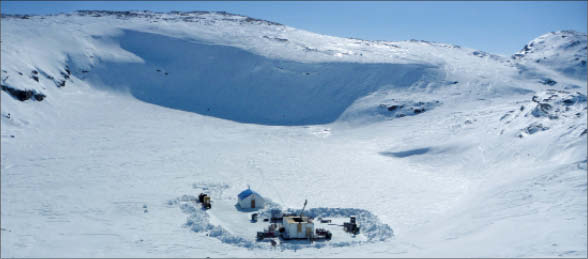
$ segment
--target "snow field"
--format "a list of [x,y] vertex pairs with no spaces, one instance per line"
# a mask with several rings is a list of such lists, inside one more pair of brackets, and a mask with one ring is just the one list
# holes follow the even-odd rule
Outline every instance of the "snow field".
[[[324,36],[283,26],[220,13],[161,14],[137,13],[108,15],[97,13],[35,17],[30,19],[2,18],[2,85],[45,93],[46,99],[19,101],[3,90],[1,96],[2,257],[295,257],[428,257],[432,256],[461,257],[585,257],[587,252],[586,99],[586,79],[564,71],[569,57],[576,58],[576,45],[550,63],[503,57],[453,45],[420,41],[374,42]],[[256,225],[245,221],[246,229],[239,228],[249,214],[232,214],[235,195],[248,185],[283,208],[298,209],[307,198],[312,215],[343,218],[358,213],[365,240],[283,245],[281,250],[253,240]],[[203,212],[192,200],[205,187],[213,197],[213,210]],[[542,37],[559,37],[554,46],[564,46],[585,34],[558,32]],[[55,84],[65,79],[64,88]],[[531,55],[542,55],[539,48]]]

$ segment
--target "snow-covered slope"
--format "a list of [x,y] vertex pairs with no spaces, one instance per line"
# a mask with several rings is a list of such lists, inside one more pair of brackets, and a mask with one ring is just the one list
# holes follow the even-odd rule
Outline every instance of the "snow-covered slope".
[[564,31],[553,32],[542,35],[526,44],[522,50],[512,56],[513,58],[526,63],[536,63],[571,77],[586,80],[587,72],[586,58],[587,48],[587,35],[584,33],[580,33],[573,31]]
[[[554,32],[535,39],[511,58],[454,45],[421,41],[384,42],[349,39],[321,35],[262,20],[220,12],[171,13],[82,11],[52,16],[3,16],[1,25],[2,257],[45,256],[116,257],[127,256],[185,257],[278,256],[389,256],[586,256],[587,185],[586,172],[586,34],[566,31]],[[312,215],[330,217],[357,215],[364,228],[355,240],[338,233],[333,242],[312,244],[283,244],[277,249],[254,239],[256,226],[242,220],[248,216],[234,210],[235,196],[249,184],[268,199],[272,206],[295,210],[307,197]],[[213,209],[206,213],[196,208],[192,198],[204,189],[213,196]]]
[[[201,13],[163,14],[140,13],[136,15],[98,12],[83,12],[75,16],[33,17],[29,19],[6,18],[3,29],[7,34],[16,36],[6,38],[2,58],[6,61],[5,84],[20,89],[31,89],[43,94],[56,86],[67,85],[70,74],[93,85],[128,92],[138,99],[160,105],[243,122],[286,125],[325,123],[334,121],[356,100],[369,94],[394,89],[421,88],[431,91],[441,88],[462,94],[491,95],[498,92],[523,91],[533,85],[513,86],[508,82],[517,71],[505,65],[501,58],[472,50],[450,45],[415,41],[392,43],[343,39],[315,34],[280,25],[223,13]],[[40,36],[45,48],[34,47]],[[22,49],[35,49],[30,52],[21,55]]]

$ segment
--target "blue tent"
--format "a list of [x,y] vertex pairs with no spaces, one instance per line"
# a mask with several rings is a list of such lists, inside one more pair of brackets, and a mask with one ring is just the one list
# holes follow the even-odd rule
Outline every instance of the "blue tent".
[[252,189],[247,189],[238,194],[239,201],[240,200],[242,200],[253,194],[255,194],[261,197],[261,195],[258,195],[260,194],[256,192],[251,190]]

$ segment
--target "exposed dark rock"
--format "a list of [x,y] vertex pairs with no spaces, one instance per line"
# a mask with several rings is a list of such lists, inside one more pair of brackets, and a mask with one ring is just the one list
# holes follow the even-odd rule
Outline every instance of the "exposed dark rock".
[[573,99],[566,99],[562,101],[564,102],[563,103],[566,105],[572,105],[577,101]]
[[552,108],[552,107],[550,104],[546,103],[539,103],[538,101],[538,105],[532,110],[531,114],[535,117],[544,117],[548,116]]
[[549,104],[545,103],[541,103],[539,104],[541,109],[542,110],[546,112],[547,112],[553,107]]
[[62,77],[65,79],[69,79],[70,77],[70,75],[63,72],[61,72]]
[[581,44],[581,41],[577,40],[575,41],[574,41],[570,43],[566,46],[563,48],[570,48]]
[[417,109],[413,109],[413,111],[415,114],[419,114],[426,111],[425,110],[424,108],[415,108]]
[[549,78],[546,78],[540,81],[539,82],[545,85],[549,85],[552,86],[556,84],[557,84],[557,82]]
[[306,47],[305,46],[304,51],[309,52],[319,52],[319,50],[315,48],[312,48]]
[[538,132],[547,130],[550,128],[544,126],[540,123],[534,123],[525,128],[525,132],[532,135]]
[[46,96],[44,94],[40,93],[37,93],[32,96],[36,99],[35,100],[39,101],[43,101]]
[[397,109],[397,108],[401,108],[404,106],[402,105],[391,105],[393,106],[389,106],[388,109],[387,107],[388,111],[393,111]]
[[31,74],[32,72],[31,78],[37,82],[39,82],[38,71],[34,70],[32,70]]
[[433,109],[441,104],[441,102],[437,100],[427,101],[420,101],[416,102],[411,100],[400,100],[390,99],[391,104],[380,104],[378,108],[380,114],[387,116],[394,116],[397,118],[401,118],[401,117],[417,115]]
[[264,35],[263,38],[269,39],[270,40],[274,40],[280,42],[287,42],[288,40],[289,39],[274,37],[269,37]]
[[55,84],[58,85],[56,86],[60,88],[65,86],[66,82],[65,80],[58,80],[60,81],[55,81]]
[[513,56],[512,54],[512,59],[517,59],[521,58],[525,56],[524,54],[514,54]]
[[6,92],[14,98],[20,101],[25,101],[29,99],[33,98],[38,101],[42,101],[46,96],[42,93],[38,93],[34,90],[21,90],[5,85],[1,85],[1,90]]
[[481,51],[473,51],[472,54],[479,57],[485,57],[489,55],[485,52]]
[[510,113],[507,113],[503,115],[499,120],[501,121],[509,117],[510,115]]
[[[536,118],[547,118],[552,121],[571,117],[578,118],[582,117],[587,109],[586,102],[587,99],[585,95],[579,92],[572,93],[565,91],[553,89],[549,89],[544,92],[537,95],[539,96],[533,96],[532,100],[535,104],[530,111],[525,114],[524,117],[531,115]],[[542,124],[538,122],[534,122],[525,128],[521,129],[521,133],[533,134],[540,131],[548,130],[552,124],[558,122],[552,122],[541,120]],[[522,111],[524,106],[521,106],[520,110]]]
[[543,99],[543,102],[547,102],[552,100],[555,99],[557,98],[555,97],[560,97],[556,94],[552,94],[552,95],[548,97]]
[[260,23],[270,25],[282,25],[282,24],[265,20],[259,19],[248,17],[242,21],[249,23]]

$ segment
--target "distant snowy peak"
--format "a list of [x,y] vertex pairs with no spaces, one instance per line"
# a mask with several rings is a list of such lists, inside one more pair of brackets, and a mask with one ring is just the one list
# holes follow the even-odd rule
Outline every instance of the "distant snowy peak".
[[[81,23],[96,24],[104,22],[108,23],[107,28],[129,29],[168,35],[173,37],[188,38],[213,44],[237,47],[269,57],[307,62],[340,62],[381,63],[428,63],[438,65],[447,62],[442,56],[475,56],[483,58],[488,57],[497,60],[498,56],[451,44],[418,40],[393,41],[369,40],[337,37],[319,34],[292,27],[275,22],[222,11],[192,11],[184,12],[174,11],[168,12],[134,11],[81,10],[70,13],[64,13],[43,16],[33,15],[20,15],[2,14],[2,18],[13,22],[24,23],[29,19],[33,23],[40,23],[44,26],[48,23],[54,23],[74,25],[71,21],[75,20]],[[431,52],[443,52],[443,55],[430,55]],[[89,31],[86,27],[80,31]]]
[[563,30],[544,34],[531,41],[520,51],[513,55],[513,59],[528,62],[533,62],[547,67],[572,77],[585,80],[587,75],[586,69],[587,57],[587,34],[568,30]]
[[[120,11],[98,10],[79,10],[71,14],[64,14],[68,16],[74,15],[84,17],[112,17],[120,19],[141,18],[145,18],[155,20],[192,22],[202,20],[215,20],[245,23],[254,23],[271,25],[282,26],[282,24],[261,19],[220,11],[189,11],[187,12],[173,11],[165,13],[161,12],[143,11]],[[2,18],[9,18],[30,19],[32,15],[22,15],[2,14]]]
[[586,41],[587,34],[569,30],[563,30],[559,31],[547,33],[536,38],[531,41],[520,51],[517,54],[525,55],[531,53],[542,51],[555,50],[576,50],[581,49],[586,50]]

